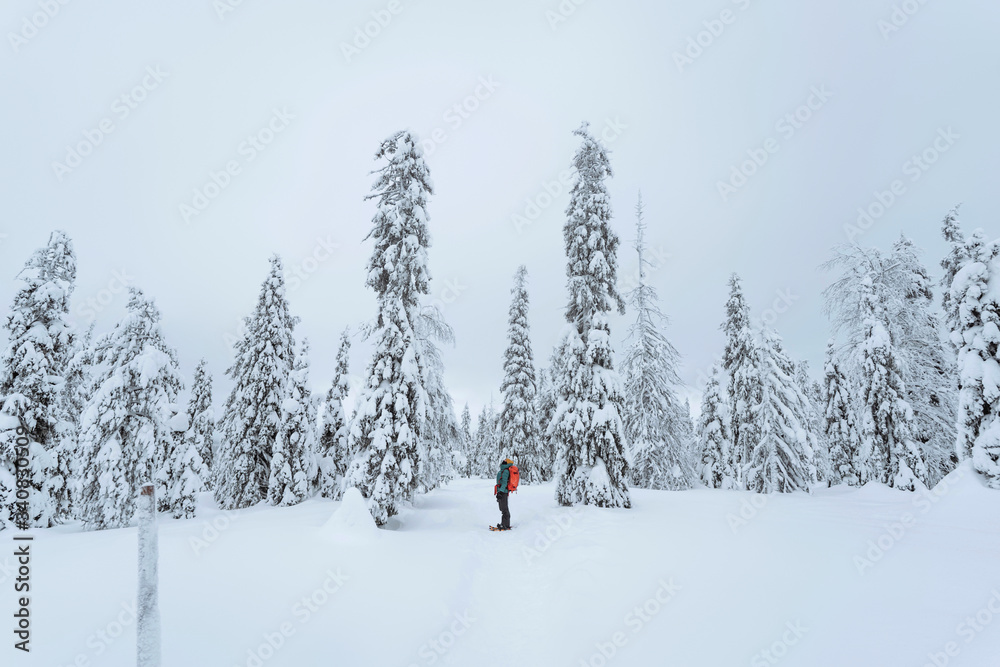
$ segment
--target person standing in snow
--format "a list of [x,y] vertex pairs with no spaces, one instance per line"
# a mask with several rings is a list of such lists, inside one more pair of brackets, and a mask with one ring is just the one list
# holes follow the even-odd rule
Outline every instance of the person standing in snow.
[[509,457],[502,462],[499,472],[497,474],[497,484],[495,488],[496,497],[501,513],[501,522],[497,526],[497,530],[510,530],[510,514],[508,504],[508,485],[510,478],[510,468],[513,462]]

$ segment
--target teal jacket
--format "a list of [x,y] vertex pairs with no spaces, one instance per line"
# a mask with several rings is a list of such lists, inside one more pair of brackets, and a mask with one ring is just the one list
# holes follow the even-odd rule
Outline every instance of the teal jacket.
[[497,475],[497,493],[501,493],[505,494],[508,493],[507,489],[509,481],[509,469],[512,464],[503,463]]

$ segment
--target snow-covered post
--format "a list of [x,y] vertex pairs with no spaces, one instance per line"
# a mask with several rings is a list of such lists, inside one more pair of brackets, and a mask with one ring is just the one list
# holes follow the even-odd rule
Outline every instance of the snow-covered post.
[[141,485],[137,506],[138,522],[138,579],[137,602],[137,667],[160,667],[160,621],[158,605],[158,550],[155,491],[152,483]]

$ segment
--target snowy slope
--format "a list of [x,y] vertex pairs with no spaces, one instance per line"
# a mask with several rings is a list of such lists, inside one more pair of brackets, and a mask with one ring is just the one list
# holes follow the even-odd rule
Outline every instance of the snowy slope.
[[[211,507],[207,496],[196,521],[162,521],[160,566],[164,664],[199,667],[349,665],[656,665],[924,665],[934,651],[954,665],[994,665],[1000,652],[1000,622],[987,605],[1000,612],[1000,499],[963,468],[942,483],[940,497],[869,487],[770,497],[726,491],[634,492],[632,511],[558,508],[551,485],[524,487],[511,500],[514,531],[493,534],[485,526],[498,518],[490,480],[458,480],[419,499],[384,530],[369,531],[350,508],[331,521],[339,504],[315,499],[293,508],[263,508],[223,513]],[[27,665],[134,665],[135,529],[82,533],[74,525],[35,533],[35,647]],[[889,549],[869,568],[858,563],[879,539]]]

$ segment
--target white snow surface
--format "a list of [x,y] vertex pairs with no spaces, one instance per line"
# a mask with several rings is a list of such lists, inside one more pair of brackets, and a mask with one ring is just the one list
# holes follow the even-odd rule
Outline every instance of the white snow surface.
[[[743,492],[699,489],[683,492],[632,490],[633,510],[558,507],[552,484],[524,486],[510,500],[514,531],[488,532],[499,518],[490,480],[455,480],[405,506],[373,540],[343,543],[328,538],[365,530],[357,514],[365,501],[350,491],[340,503],[317,498],[290,508],[257,507],[225,513],[215,508],[210,494],[201,494],[197,520],[160,519],[160,581],[163,664],[228,667],[251,665],[269,667],[516,664],[521,667],[600,664],[701,666],[771,664],[759,652],[779,646],[782,666],[922,666],[953,641],[952,665],[992,665],[1000,651],[1000,615],[987,610],[1000,604],[1000,493],[986,490],[967,462],[933,491],[902,492],[875,485],[766,496]],[[86,532],[73,524],[35,532],[33,550],[33,647],[27,664],[63,667],[83,658],[95,667],[135,665],[135,625],[129,614],[136,597],[136,528]],[[12,552],[9,532],[0,538],[3,555]],[[860,573],[857,558],[878,557]],[[979,613],[978,632],[966,624]],[[615,656],[602,663],[601,648]]]

